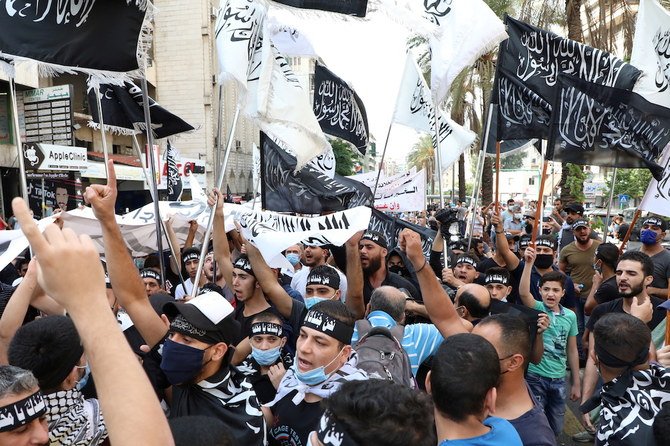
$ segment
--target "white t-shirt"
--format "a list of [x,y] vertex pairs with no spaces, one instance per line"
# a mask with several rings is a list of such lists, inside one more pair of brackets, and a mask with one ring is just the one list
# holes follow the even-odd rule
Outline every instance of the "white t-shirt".
[[[300,293],[304,297],[306,297],[306,286],[307,278],[311,269],[307,266],[303,266],[300,270],[296,272],[291,281],[291,287]],[[347,281],[346,277],[339,269],[335,268],[330,265],[326,265],[337,271],[340,278],[340,283],[341,301],[346,302]]]
[[[189,279],[184,280],[184,284],[180,282],[176,285],[175,296],[175,300],[183,300],[185,296],[190,295],[194,285],[192,279],[188,278]],[[185,284],[186,289],[183,288]]]

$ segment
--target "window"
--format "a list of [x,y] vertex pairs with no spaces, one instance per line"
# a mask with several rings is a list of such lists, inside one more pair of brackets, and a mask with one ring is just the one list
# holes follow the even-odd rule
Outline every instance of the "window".
[[528,184],[532,186],[533,185],[535,185],[535,177],[530,177],[528,181]]

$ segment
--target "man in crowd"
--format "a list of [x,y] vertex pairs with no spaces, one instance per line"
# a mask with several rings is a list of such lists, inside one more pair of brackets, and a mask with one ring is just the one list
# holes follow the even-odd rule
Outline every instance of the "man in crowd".
[[465,254],[458,257],[453,267],[453,270],[449,268],[445,268],[442,273],[442,281],[454,289],[457,289],[465,284],[474,283],[479,276],[479,272],[477,269],[477,263],[476,259],[469,255]]
[[48,444],[49,440],[46,415],[47,407],[38,386],[38,382],[31,372],[14,366],[2,365],[0,369],[0,412],[2,416],[2,427],[0,427],[0,444],[7,446],[19,446],[42,445]]
[[161,285],[161,274],[149,268],[145,268],[140,271],[140,276],[144,284],[147,297],[149,297],[157,293],[164,292],[164,291]]
[[322,265],[327,265],[327,266],[335,269],[340,277],[340,289],[343,300],[347,298],[347,278],[341,271],[327,264],[328,259],[330,255],[330,251],[326,247],[315,245],[305,245],[303,256],[303,261],[304,265],[295,273],[291,281],[291,287],[300,293],[304,297],[306,297],[306,287],[307,277],[311,268]]
[[486,288],[477,284],[467,284],[460,287],[456,293],[454,304],[460,317],[468,321],[474,326],[482,319],[489,315],[491,303],[491,298],[490,294]]
[[[198,267],[200,260],[200,249],[196,247],[189,247],[182,252],[182,259],[183,265],[188,276],[184,281],[178,284],[175,288],[175,299],[180,300],[191,295]],[[201,281],[204,282],[205,277],[201,276]]]
[[619,256],[619,248],[615,245],[611,243],[604,243],[599,245],[596,251],[593,265],[594,271],[592,286],[586,301],[584,310],[586,315],[590,315],[595,307],[602,303],[609,302],[619,297],[615,271]]
[[643,221],[640,237],[641,246],[640,251],[650,256],[654,266],[653,276],[654,280],[647,290],[648,294],[664,299],[668,297],[668,278],[670,278],[670,251],[664,248],[662,244],[666,234],[667,228],[667,223],[664,219],[657,217],[649,217]]
[[435,406],[434,413],[438,440],[441,444],[454,441],[458,444],[480,444],[522,446],[522,442],[513,426],[506,420],[490,415],[496,412],[496,387],[499,383],[501,366],[495,348],[482,337],[472,334],[457,334],[445,340],[434,357],[431,370],[426,380],[427,391],[431,394]]
[[484,282],[487,289],[492,299],[503,302],[507,302],[507,298],[512,291],[510,272],[506,268],[498,267],[492,267],[487,270]]

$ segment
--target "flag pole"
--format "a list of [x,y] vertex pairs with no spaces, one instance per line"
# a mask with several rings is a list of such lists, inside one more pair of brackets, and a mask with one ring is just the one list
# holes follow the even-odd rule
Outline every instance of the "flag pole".
[[102,108],[100,94],[99,85],[97,82],[94,86],[94,90],[96,99],[96,104],[98,113],[100,129],[102,141],[102,146],[104,158],[105,172],[107,178],[109,178],[108,167],[109,156],[108,151],[108,147],[106,137],[106,133],[104,123]]
[[[217,180],[216,187],[220,193],[222,188],[226,170],[230,155],[235,131],[240,113],[240,105],[238,104],[235,111],[232,124],[229,133],[224,156],[223,163],[219,172]],[[196,273],[194,286],[191,292],[191,297],[194,297],[197,290],[197,286],[199,282],[204,264],[204,259],[211,234],[213,226],[215,211],[217,204],[216,202],[210,210],[210,213],[207,228],[204,236],[200,254],[200,261]]]
[[612,183],[607,208],[607,212],[605,218],[607,223],[604,229],[603,240],[607,241],[607,235],[609,224],[611,221],[610,214],[612,205],[615,186],[616,182],[617,174],[617,168],[615,167],[613,172],[612,179]]
[[538,195],[538,200],[536,205],[535,216],[533,226],[531,233],[531,246],[535,247],[535,243],[538,235],[538,226],[541,231],[541,220],[542,216],[544,189],[546,180],[548,165],[548,160],[546,160],[546,146],[547,142],[543,140],[542,143],[542,153],[541,153],[543,164]]
[[641,214],[641,210],[637,209],[631,222],[624,238],[619,248],[619,253],[622,254],[625,247],[630,238],[633,229],[635,225]]
[[[224,111],[222,106],[223,90],[223,84],[220,84],[218,90],[218,96],[219,112],[217,118],[217,130],[216,143],[217,149],[221,148],[220,147],[220,141],[222,137],[223,119]],[[214,167],[215,177],[218,178],[220,166],[221,159],[221,155],[220,151],[216,149],[215,154],[215,163]]]
[[[158,202],[158,198],[154,194],[154,190],[151,186],[150,174],[147,168],[146,163],[142,155],[139,143],[135,134],[130,136],[132,137],[133,146],[140,161],[145,178],[153,201]],[[161,225],[170,250],[176,266],[181,283],[186,290],[185,285],[182,275],[182,270],[180,262],[177,262],[176,249],[173,245],[171,240],[167,233],[165,222],[163,222],[159,214],[156,218],[159,220]]]
[[470,251],[474,227],[480,192],[481,180],[483,173],[483,167],[485,159],[486,151],[488,144],[489,135],[492,119],[492,110],[493,104],[490,103],[488,113],[486,127],[484,135],[482,148],[478,160],[474,187],[471,202],[471,204],[474,203],[473,210],[473,214],[471,219],[470,232],[468,239],[468,251]]
[[28,203],[27,181],[26,176],[25,164],[20,133],[20,130],[18,114],[18,105],[16,89],[16,85],[13,77],[9,77],[10,89],[10,94],[12,106],[13,123],[12,125],[14,133],[14,138],[17,149],[17,154],[19,162],[20,174],[20,182],[21,192],[24,200]]
[[374,197],[376,196],[376,192],[380,178],[381,172],[385,157],[388,144],[392,126],[393,126],[393,118],[392,118],[388,128],[381,159],[380,161],[373,191],[373,209],[374,207]]
[[496,207],[497,214],[500,210],[500,185],[499,187],[500,177],[501,155],[500,151],[501,145],[501,141],[496,141],[496,159],[495,163],[496,167],[496,174],[495,178],[496,186],[496,195],[495,197]]
[[146,77],[146,65],[144,68],[144,74],[141,78],[144,114],[146,130],[149,158],[149,164],[152,178],[149,186],[154,190],[154,213],[156,217],[157,248],[159,256],[159,264],[161,272],[161,286],[164,287],[166,270],[164,262],[163,253],[162,232],[160,211],[158,199],[159,195],[156,177],[157,168],[153,154],[154,139],[151,124],[151,120],[149,104],[148,83]]
[[434,121],[435,129],[436,141],[435,148],[435,154],[437,162],[437,169],[438,187],[440,202],[440,207],[444,209],[444,200],[442,184],[442,163],[440,149],[440,136],[439,121],[438,117],[439,113],[439,109],[435,103],[435,98],[433,98]]

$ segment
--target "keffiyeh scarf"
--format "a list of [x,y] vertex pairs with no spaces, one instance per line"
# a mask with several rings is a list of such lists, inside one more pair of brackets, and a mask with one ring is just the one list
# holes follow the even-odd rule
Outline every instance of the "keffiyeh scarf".
[[108,434],[99,406],[99,402],[95,399],[84,399],[83,395],[75,389],[64,391],[59,391],[44,396],[47,406],[47,414],[50,445],[73,446],[94,446],[100,444],[107,438]]

